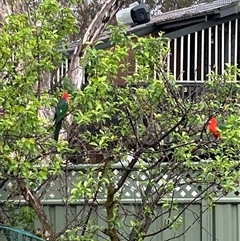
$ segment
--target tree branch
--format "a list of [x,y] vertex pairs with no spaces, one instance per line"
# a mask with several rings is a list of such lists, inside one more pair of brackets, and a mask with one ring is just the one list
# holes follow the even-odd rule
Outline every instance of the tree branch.
[[135,152],[134,157],[130,163],[129,164],[127,168],[120,179],[117,184],[117,186],[114,190],[114,194],[120,189],[125,182],[132,170],[132,169],[135,165],[139,159],[140,155],[142,154],[143,150],[144,149],[140,148]]
[[37,198],[32,190],[26,187],[25,181],[23,179],[19,178],[17,181],[19,185],[21,191],[27,203],[28,201],[29,203],[34,210],[35,210],[39,220],[41,223],[43,227],[43,232],[45,237],[50,239],[51,240],[54,238],[55,234],[55,233],[50,222],[49,221],[47,216],[43,208],[43,207],[38,198]]

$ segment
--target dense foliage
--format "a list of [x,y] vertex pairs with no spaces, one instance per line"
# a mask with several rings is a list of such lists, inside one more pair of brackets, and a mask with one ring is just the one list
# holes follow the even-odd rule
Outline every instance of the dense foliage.
[[[21,226],[35,233],[37,221],[42,236],[51,240],[95,240],[97,236],[112,240],[143,240],[170,229],[177,229],[181,226],[184,212],[199,200],[205,200],[204,211],[213,205],[214,199],[234,191],[239,181],[239,154],[240,116],[239,100],[240,86],[238,81],[240,70],[233,66],[228,66],[224,74],[219,76],[212,72],[204,83],[196,84],[192,92],[178,84],[167,70],[165,61],[169,52],[167,41],[162,35],[147,38],[132,36],[127,36],[124,28],[108,27],[111,34],[112,49],[98,50],[90,46],[86,46],[82,55],[81,65],[87,69],[88,84],[84,89],[71,91],[70,109],[64,125],[65,135],[61,135],[58,144],[53,139],[53,110],[62,89],[62,79],[56,84],[58,74],[56,70],[65,57],[59,49],[66,49],[68,36],[76,33],[75,19],[72,11],[53,0],[40,2],[38,7],[33,7],[30,15],[25,13],[13,14],[6,18],[0,34],[1,53],[0,74],[0,137],[0,156],[2,164],[0,168],[2,206],[0,212],[0,222],[14,226]],[[66,225],[57,231],[52,222],[52,217],[44,206],[46,194],[53,184],[59,182],[59,186],[54,191],[64,208],[65,220],[60,220]],[[215,115],[218,120],[226,125],[227,129],[221,133],[221,139],[217,140],[207,131],[206,126],[211,115]],[[182,205],[178,201],[178,190],[189,184],[196,193],[187,204]],[[125,205],[127,189],[132,194],[130,201]],[[161,220],[162,225],[157,230],[153,230],[154,223]],[[16,205],[13,200],[22,200],[22,205]],[[77,168],[70,162],[82,162]],[[79,204],[73,213],[72,205]],[[131,69],[136,63],[136,68],[133,74]],[[50,83],[56,83],[53,89]]]

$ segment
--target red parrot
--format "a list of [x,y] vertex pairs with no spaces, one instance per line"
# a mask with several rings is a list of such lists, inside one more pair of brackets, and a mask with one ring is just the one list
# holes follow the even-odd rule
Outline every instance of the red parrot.
[[211,117],[208,123],[208,127],[209,131],[213,134],[216,139],[219,139],[220,137],[220,131],[218,127],[218,123],[216,118],[215,117]]
[[68,110],[69,106],[69,96],[67,92],[64,92],[61,99],[59,101],[55,110],[55,114],[54,117],[55,123],[54,123],[56,127],[55,126],[54,138],[57,142],[58,140],[58,139],[60,131],[62,124],[62,122]]

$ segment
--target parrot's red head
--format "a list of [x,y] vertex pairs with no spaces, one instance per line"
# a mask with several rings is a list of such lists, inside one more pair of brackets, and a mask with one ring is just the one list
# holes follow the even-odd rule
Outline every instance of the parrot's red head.
[[217,119],[215,117],[211,117],[208,123],[208,125],[210,125],[215,126],[213,125],[217,126],[218,124]]
[[65,91],[62,95],[62,98],[69,99],[69,94],[66,92]]
[[214,135],[216,139],[220,138],[220,132],[218,130],[218,123],[216,118],[215,117],[211,117],[208,123],[208,128],[210,132]]
[[66,100],[69,104],[69,94],[66,92],[65,91],[62,95],[62,98],[66,99]]

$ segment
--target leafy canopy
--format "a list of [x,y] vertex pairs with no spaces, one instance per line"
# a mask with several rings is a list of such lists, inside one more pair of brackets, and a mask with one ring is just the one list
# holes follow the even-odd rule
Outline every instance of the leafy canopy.
[[[239,102],[239,83],[236,79],[240,72],[235,66],[228,66],[223,75],[219,76],[213,72],[209,74],[205,83],[195,83],[194,89],[187,85],[183,86],[174,79],[171,73],[167,72],[166,59],[169,53],[167,41],[162,34],[156,37],[140,37],[127,35],[124,29],[110,27],[112,48],[105,50],[97,50],[90,47],[86,48],[82,64],[88,69],[88,86],[83,90],[78,92],[73,102],[74,108],[73,114],[75,123],[79,128],[75,137],[79,139],[80,148],[76,148],[79,158],[83,156],[85,162],[90,162],[94,152],[102,155],[102,163],[96,168],[89,168],[87,173],[79,172],[80,179],[72,190],[72,196],[73,200],[81,198],[87,200],[92,197],[94,201],[104,200],[107,212],[106,221],[107,230],[101,231],[115,241],[118,235],[116,230],[120,228],[129,239],[133,237],[142,241],[145,237],[157,235],[147,231],[154,220],[163,218],[164,224],[157,233],[161,233],[168,228],[178,228],[182,221],[181,212],[176,198],[178,188],[189,185],[196,190],[196,195],[192,197],[193,203],[200,199],[207,201],[207,207],[213,206],[213,199],[227,194],[235,190],[239,179],[239,137],[240,133]],[[135,187],[141,201],[140,205],[134,196],[133,202],[139,205],[139,212],[134,213],[130,223],[124,223],[121,213],[128,213],[128,208],[117,204],[124,200],[124,191],[128,184]],[[221,140],[216,141],[206,129],[207,122],[211,115],[215,115],[221,123],[227,124],[227,130],[223,131]],[[123,168],[122,172],[117,172],[112,169],[112,163],[117,163]],[[82,231],[83,236],[94,232],[88,225],[86,230]],[[99,190],[106,195],[107,199],[99,198]],[[176,216],[176,209],[181,213]],[[132,65],[136,66],[134,73]],[[168,218],[164,215],[169,212]]]
[[[57,144],[52,139],[50,115],[44,117],[43,112],[56,105],[57,100],[49,91],[49,79],[45,76],[50,72],[56,73],[56,69],[64,59],[64,54],[58,49],[65,49],[69,35],[75,33],[74,18],[68,7],[63,7],[54,0],[39,2],[39,7],[32,10],[31,18],[26,14],[14,14],[6,18],[0,34],[1,58],[0,98],[1,104],[0,132],[1,158],[0,177],[15,183],[9,189],[15,196],[22,195],[22,182],[34,194],[39,184],[50,183],[53,177],[62,172],[61,168],[73,154],[87,163],[92,162],[93,157],[100,157],[98,165],[79,172],[70,196],[63,196],[64,201],[74,202],[79,199],[84,200],[83,210],[87,205],[90,210],[94,209],[91,200],[96,204],[100,201],[105,204],[104,227],[99,226],[90,211],[80,220],[76,219],[75,229],[69,231],[80,231],[82,235],[79,240],[91,240],[97,231],[115,241],[118,234],[117,230],[121,229],[127,240],[143,240],[147,235],[155,236],[147,231],[154,219],[165,219],[159,233],[168,228],[178,228],[182,221],[181,214],[177,215],[173,211],[179,210],[178,202],[174,197],[176,188],[185,185],[190,185],[198,188],[197,196],[193,197],[193,203],[204,198],[211,207],[214,197],[224,195],[234,190],[239,179],[238,164],[240,111],[239,106],[239,84],[236,80],[239,76],[239,69],[229,65],[223,76],[217,76],[214,72],[209,75],[209,80],[198,86],[191,92],[188,86],[182,87],[167,70],[165,62],[169,52],[167,41],[162,34],[156,37],[143,38],[126,35],[126,29],[110,27],[112,48],[107,50],[98,50],[89,46],[85,50],[81,63],[88,71],[88,85],[82,90],[72,91],[71,110],[72,122],[65,125],[68,132],[67,141],[61,141]],[[139,198],[132,197],[133,203],[139,205],[139,213],[133,212],[131,221],[127,224],[122,217],[131,211],[120,202],[124,199],[124,191],[128,183],[132,183]],[[216,142],[206,130],[207,119],[213,114],[228,127],[223,133],[221,140]],[[20,213],[28,214],[28,220],[32,221],[35,216],[31,214],[31,209],[23,208]],[[117,162],[122,171],[115,172],[111,166]],[[21,216],[18,222],[25,225]],[[67,88],[73,88],[65,81]],[[195,96],[197,90],[202,95]]]
[[[44,181],[61,171],[61,167],[63,160],[61,155],[62,151],[68,145],[65,143],[59,144],[60,148],[56,149],[56,145],[52,139],[51,127],[52,125],[51,115],[43,116],[45,111],[56,105],[57,101],[56,97],[49,94],[49,89],[50,84],[47,74],[55,71],[62,62],[64,56],[60,49],[67,45],[67,37],[76,31],[74,24],[75,21],[70,8],[60,6],[57,1],[50,0],[40,2],[30,8],[28,13],[12,13],[4,19],[0,34],[1,53],[0,74],[0,143],[1,147],[0,154],[1,163],[0,170],[0,176],[3,184],[8,181],[7,189],[17,197],[25,194],[21,192],[25,187],[35,189]],[[19,210],[19,215],[11,214],[14,220],[12,223],[24,224],[24,214],[29,213],[29,209],[24,208]],[[34,220],[34,214],[31,214],[28,220]],[[23,186],[20,190],[20,182]]]

